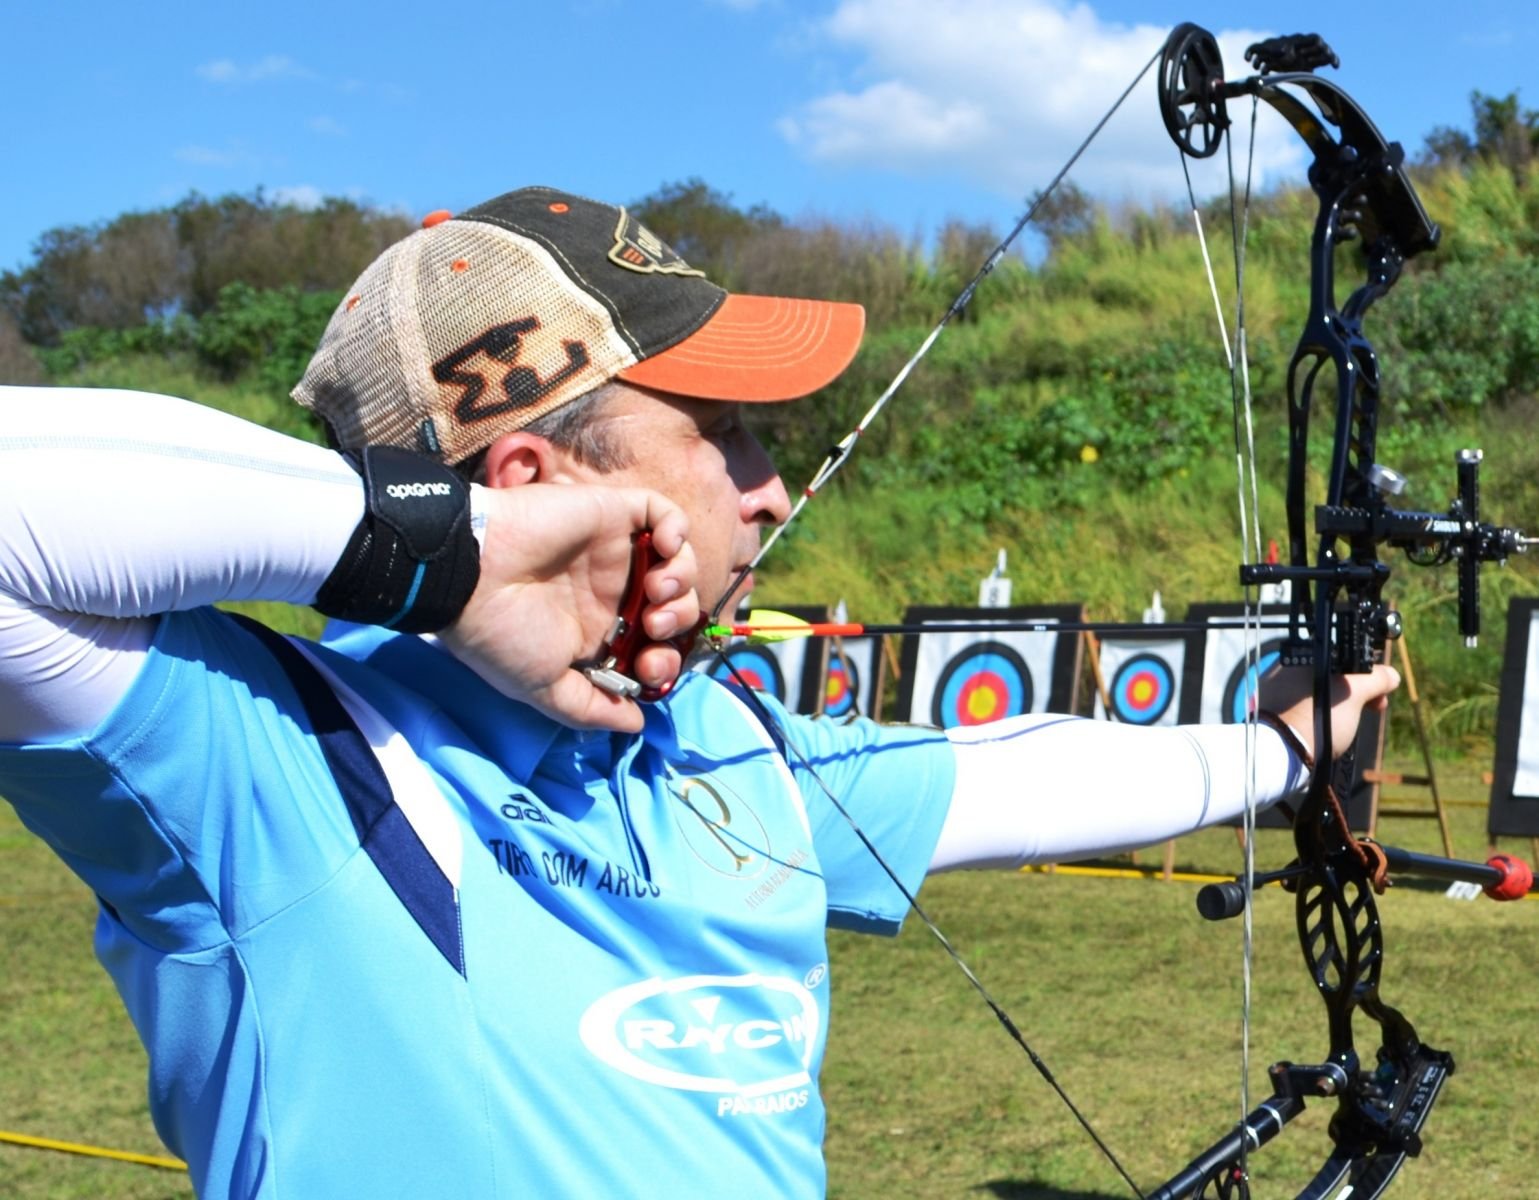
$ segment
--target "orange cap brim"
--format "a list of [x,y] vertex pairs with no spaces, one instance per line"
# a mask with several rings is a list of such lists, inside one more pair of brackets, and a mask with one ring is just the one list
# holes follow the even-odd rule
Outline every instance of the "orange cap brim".
[[751,402],[787,401],[811,394],[834,380],[852,361],[863,337],[865,313],[859,304],[813,300],[729,294],[701,328],[683,340],[619,372],[620,378],[643,387],[690,397]]

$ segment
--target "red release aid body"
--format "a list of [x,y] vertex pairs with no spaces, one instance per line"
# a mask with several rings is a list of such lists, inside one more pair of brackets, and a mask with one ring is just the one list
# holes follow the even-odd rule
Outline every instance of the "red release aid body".
[[[645,575],[660,558],[653,545],[651,532],[643,530],[635,536],[630,575],[621,603],[616,634],[601,655],[609,662],[610,669],[632,679],[635,656],[649,640],[642,627],[641,616],[645,603]],[[696,627],[667,641],[686,658],[693,647],[696,637],[705,623],[703,619]],[[643,701],[657,701],[669,693],[673,686],[671,682],[660,688],[642,687],[637,698]]]

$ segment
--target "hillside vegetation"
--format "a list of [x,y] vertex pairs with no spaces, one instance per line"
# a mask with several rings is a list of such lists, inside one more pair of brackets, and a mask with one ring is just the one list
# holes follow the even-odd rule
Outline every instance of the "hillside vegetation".
[[[1190,213],[1155,208],[1109,214],[1072,189],[1055,196],[1038,256],[1009,255],[980,289],[765,571],[761,602],[846,603],[855,619],[893,619],[912,603],[971,603],[999,547],[1008,549],[1017,603],[1085,602],[1096,617],[1135,620],[1157,588],[1172,614],[1197,601],[1237,599],[1238,532],[1230,381]],[[211,200],[194,196],[172,207],[43,235],[30,262],[0,276],[0,380],[130,386],[185,395],[306,437],[317,435],[287,396],[343,289],[378,250],[411,227],[403,218],[335,200],[305,211],[257,195]],[[1507,524],[1539,527],[1539,446],[1530,434],[1539,405],[1539,115],[1476,93],[1472,133],[1440,129],[1429,136],[1416,175],[1426,209],[1444,226],[1442,248],[1415,261],[1365,323],[1385,372],[1378,458],[1411,479],[1404,505],[1441,511],[1454,491],[1453,452],[1484,445],[1483,514]],[[868,306],[871,332],[853,368],[815,401],[754,411],[793,491],[903,365],[997,242],[998,231],[953,222],[924,245],[883,228],[788,220],[763,208],[742,209],[698,179],[667,185],[631,205],[665,240],[733,289],[856,300]],[[1261,474],[1264,536],[1283,542],[1286,368],[1306,309],[1313,196],[1283,189],[1251,203],[1245,261],[1247,332]],[[1405,613],[1421,682],[1446,745],[1483,748],[1492,730],[1506,599],[1535,592],[1537,561],[1485,572],[1485,636],[1478,651],[1465,652],[1453,626],[1454,575],[1398,564],[1390,589]],[[1313,433],[1324,454],[1333,418],[1333,380],[1318,381]],[[1230,245],[1227,197],[1202,213],[1214,254]],[[1341,248],[1339,278],[1348,286],[1362,277],[1359,248]],[[1214,263],[1227,311],[1234,313],[1233,265],[1220,255]]]

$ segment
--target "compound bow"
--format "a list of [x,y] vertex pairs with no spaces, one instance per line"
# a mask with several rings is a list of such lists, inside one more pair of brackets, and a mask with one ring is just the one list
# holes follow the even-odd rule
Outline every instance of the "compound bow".
[[[1444,514],[1396,510],[1386,500],[1404,491],[1405,479],[1374,459],[1381,379],[1376,355],[1362,328],[1367,310],[1397,281],[1406,260],[1436,247],[1441,230],[1429,219],[1406,172],[1402,146],[1386,140],[1360,107],[1338,86],[1312,72],[1339,61],[1314,34],[1277,38],[1252,46],[1245,56],[1259,73],[1236,82],[1225,81],[1218,44],[1209,32],[1189,23],[1173,31],[1161,59],[1159,100],[1166,127],[1182,154],[1200,158],[1215,154],[1229,125],[1227,102],[1246,95],[1270,105],[1299,133],[1314,156],[1307,176],[1319,203],[1311,247],[1310,311],[1288,369],[1289,454],[1286,501],[1289,553],[1287,564],[1247,564],[1239,571],[1242,585],[1287,584],[1291,600],[1283,663],[1312,667],[1315,704],[1314,751],[1322,765],[1333,762],[1330,719],[1332,675],[1370,671],[1401,631],[1399,618],[1381,594],[1391,570],[1378,556],[1380,546],[1401,547],[1417,565],[1457,562],[1460,631],[1472,645],[1479,631],[1479,567],[1527,548],[1520,532],[1479,521],[1478,449],[1457,455],[1457,496]],[[1274,1092],[1231,1132],[1150,1196],[1170,1200],[1201,1194],[1212,1184],[1221,1195],[1248,1196],[1245,1155],[1272,1138],[1303,1109],[1306,1097],[1334,1096],[1338,1105],[1329,1130],[1334,1148],[1297,1200],[1319,1200],[1344,1183],[1353,1200],[1375,1200],[1420,1146],[1420,1132],[1454,1064],[1452,1056],[1423,1044],[1408,1020],[1379,997],[1384,944],[1375,900],[1389,869],[1479,881],[1498,899],[1527,892],[1526,868],[1502,857],[1486,865],[1434,859],[1354,838],[1335,796],[1331,769],[1316,770],[1294,820],[1295,859],[1289,866],[1248,883],[1278,880],[1295,893],[1297,926],[1306,965],[1327,1009],[1330,1045],[1321,1064],[1275,1063],[1269,1070]],[[1308,433],[1316,380],[1328,363],[1336,379],[1334,439],[1323,503],[1314,509],[1314,556],[1311,562],[1306,507]],[[1336,247],[1357,240],[1367,275],[1342,306],[1336,304]],[[1244,881],[1204,890],[1198,907],[1210,920],[1236,916],[1249,900]],[[1364,1064],[1354,1043],[1353,1018],[1359,1010],[1379,1027],[1374,1063]],[[1336,762],[1335,778],[1350,770],[1349,754]]]

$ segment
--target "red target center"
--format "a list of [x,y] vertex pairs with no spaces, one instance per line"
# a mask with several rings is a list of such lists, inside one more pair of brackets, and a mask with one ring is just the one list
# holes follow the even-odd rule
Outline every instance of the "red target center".
[[1140,711],[1148,709],[1158,700],[1160,693],[1160,684],[1151,671],[1140,671],[1129,680],[1126,687],[1126,698],[1130,707]]
[[958,718],[963,726],[989,723],[1007,714],[1009,687],[999,674],[991,671],[980,671],[963,684],[958,695]]

